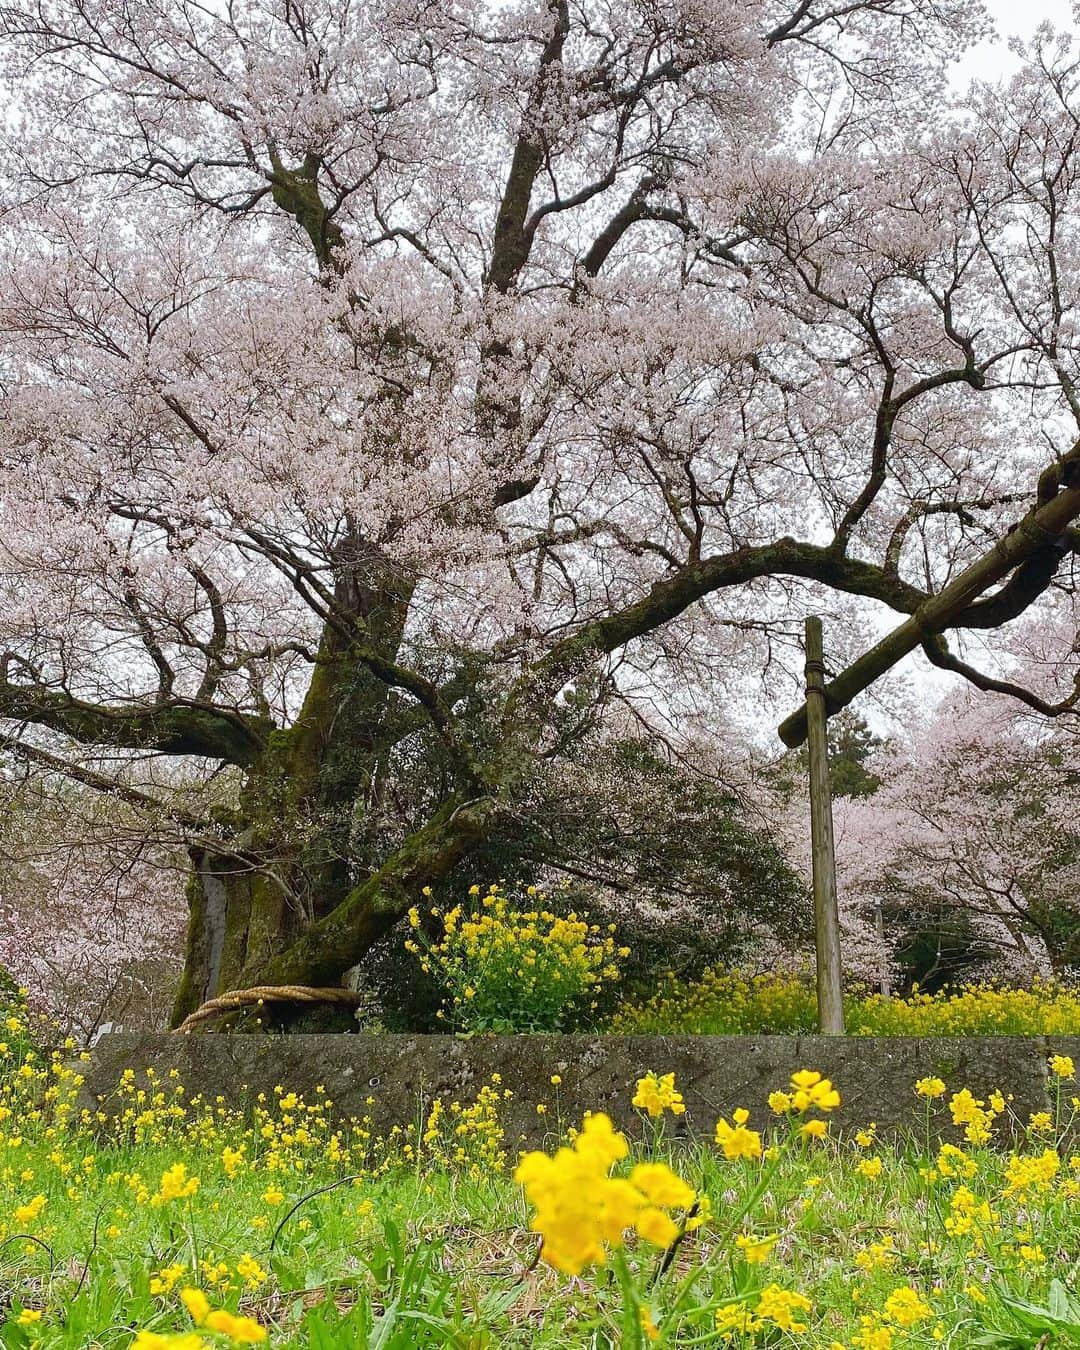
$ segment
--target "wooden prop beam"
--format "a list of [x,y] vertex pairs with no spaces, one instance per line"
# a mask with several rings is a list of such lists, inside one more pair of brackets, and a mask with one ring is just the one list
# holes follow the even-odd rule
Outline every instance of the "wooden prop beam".
[[[1063,535],[1080,515],[1080,485],[1063,490],[1045,504],[1029,512],[1015,528],[939,592],[922,603],[911,616],[824,687],[823,692],[828,715],[835,714],[923,642],[926,637],[943,632],[960,613],[1039,549]],[[778,727],[780,739],[791,749],[803,743],[807,736],[807,706],[806,702]]]

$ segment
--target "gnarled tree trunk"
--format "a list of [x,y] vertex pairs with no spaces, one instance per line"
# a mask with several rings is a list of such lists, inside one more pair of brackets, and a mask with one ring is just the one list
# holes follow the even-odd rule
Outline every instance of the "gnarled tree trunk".
[[[192,869],[188,885],[189,919],[184,971],[173,1019],[179,1021],[207,999],[223,991],[276,980],[307,984],[339,981],[355,950],[355,926],[368,923],[374,941],[415,897],[415,891],[461,855],[460,830],[433,830],[429,839],[384,860],[371,821],[388,756],[403,727],[391,684],[371,671],[373,660],[394,663],[403,638],[411,587],[378,553],[353,537],[339,548],[333,613],[325,628],[311,682],[294,725],[270,733],[261,752],[247,765],[232,838],[217,851],[201,843],[190,850]],[[302,941],[314,931],[332,931],[335,914],[345,905],[352,916],[353,940],[348,950]],[[311,955],[284,957],[299,944]]]

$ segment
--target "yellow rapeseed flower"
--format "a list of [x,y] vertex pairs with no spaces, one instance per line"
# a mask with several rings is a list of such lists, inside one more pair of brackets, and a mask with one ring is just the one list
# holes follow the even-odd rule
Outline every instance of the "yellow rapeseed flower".
[[149,1288],[151,1295],[168,1295],[186,1272],[186,1267],[181,1264],[172,1264],[154,1273],[150,1280]]
[[696,1192],[666,1164],[661,1162],[643,1162],[634,1166],[629,1175],[629,1182],[644,1194],[651,1204],[665,1208],[688,1208],[696,1198]]
[[211,1310],[211,1305],[208,1298],[202,1290],[192,1287],[186,1287],[181,1291],[180,1296],[181,1301],[196,1325],[200,1325],[205,1321]]
[[794,1109],[799,1112],[813,1108],[823,1111],[830,1111],[840,1106],[841,1100],[839,1092],[833,1088],[832,1083],[818,1072],[811,1070],[800,1070],[791,1075],[791,1084],[793,1091],[791,1095]]
[[932,1309],[911,1286],[901,1286],[893,1291],[884,1302],[884,1314],[899,1327],[908,1328],[933,1315]]
[[761,1133],[746,1128],[746,1122],[749,1118],[749,1112],[743,1108],[739,1108],[732,1112],[732,1124],[722,1117],[717,1123],[715,1129],[715,1141],[729,1161],[742,1158],[752,1160],[760,1159],[762,1155]]
[[205,1350],[207,1343],[201,1336],[194,1332],[162,1334],[146,1330],[138,1330],[130,1350]]
[[561,1272],[576,1275],[589,1266],[606,1261],[606,1248],[620,1247],[625,1229],[634,1228],[644,1240],[661,1247],[669,1246],[679,1232],[676,1224],[663,1210],[691,1205],[695,1193],[663,1163],[640,1163],[627,1178],[612,1177],[611,1168],[628,1155],[628,1142],[603,1113],[587,1115],[571,1146],[559,1148],[553,1157],[537,1150],[523,1155],[514,1174],[535,1211],[530,1227],[543,1236],[542,1258]]
[[769,1256],[778,1240],[778,1235],[774,1234],[762,1236],[755,1236],[751,1234],[741,1234],[736,1239],[736,1245],[746,1262],[751,1265],[763,1263]]
[[226,1335],[235,1345],[254,1345],[266,1340],[268,1335],[266,1329],[252,1317],[234,1315],[225,1309],[217,1309],[208,1313],[204,1325],[209,1329]]
[[262,1325],[250,1317],[235,1315],[225,1309],[214,1309],[203,1290],[188,1287],[181,1291],[181,1300],[197,1327],[202,1327],[224,1334],[235,1344],[258,1344],[267,1338],[268,1333]]
[[[894,1333],[889,1327],[881,1325],[876,1319],[870,1316],[863,1316],[860,1320],[860,1329],[853,1339],[851,1343],[855,1350],[892,1350],[894,1343]],[[838,1350],[844,1350],[844,1346],[840,1346]]]
[[808,1312],[813,1308],[810,1299],[798,1292],[788,1291],[773,1283],[762,1290],[758,1298],[756,1312],[758,1319],[770,1321],[783,1331],[798,1335],[807,1330],[806,1324],[796,1320],[796,1314]]
[[189,1176],[186,1164],[182,1162],[177,1162],[163,1173],[160,1180],[158,1192],[150,1198],[150,1204],[155,1207],[159,1207],[177,1199],[187,1198],[195,1194],[200,1184],[199,1177]]
[[635,1095],[632,1100],[632,1105],[638,1109],[646,1111],[652,1119],[659,1118],[665,1110],[670,1110],[673,1115],[685,1114],[685,1106],[681,1095],[675,1088],[674,1073],[669,1073],[659,1077],[651,1071],[637,1082]]
[[267,1280],[267,1273],[249,1253],[244,1253],[236,1264],[236,1272],[245,1282],[249,1288],[255,1289]]
[[47,1198],[41,1193],[25,1204],[15,1208],[12,1215],[16,1227],[21,1228],[28,1227],[34,1224],[40,1216],[47,1202]]
[[889,1269],[897,1263],[898,1255],[894,1248],[892,1235],[885,1235],[881,1241],[872,1243],[855,1255],[855,1264],[858,1269],[869,1272],[880,1269]]
[[738,1336],[741,1340],[743,1336],[753,1334],[762,1325],[743,1302],[736,1302],[721,1306],[716,1312],[716,1328],[724,1340],[732,1340]]
[[638,1212],[635,1222],[635,1228],[639,1236],[651,1244],[662,1249],[670,1246],[678,1235],[679,1229],[671,1217],[655,1206],[648,1206]]
[[1005,1185],[1002,1193],[1007,1197],[1025,1201],[1032,1195],[1044,1195],[1048,1193],[1060,1169],[1061,1163],[1060,1157],[1056,1150],[1047,1147],[1040,1155],[1031,1157],[1010,1156],[1005,1169]]

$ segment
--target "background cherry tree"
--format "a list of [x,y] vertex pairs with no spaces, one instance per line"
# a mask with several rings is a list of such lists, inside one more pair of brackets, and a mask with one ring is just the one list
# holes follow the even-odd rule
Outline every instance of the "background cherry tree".
[[[0,713],[10,760],[105,793],[184,842],[192,863],[187,951],[177,1017],[222,987],[269,982],[335,983],[387,933],[424,884],[457,886],[493,845],[527,833],[538,780],[578,738],[630,717],[677,749],[741,700],[782,691],[805,608],[828,609],[841,658],[856,654],[890,611],[908,617],[1018,521],[1029,554],[997,590],[922,634],[929,659],[1050,715],[1070,716],[1078,701],[1072,571],[1080,509],[1080,396],[1076,391],[1075,52],[1069,40],[1041,30],[1011,86],[948,102],[946,64],[984,28],[974,0],[757,0],[398,4],[255,0],[220,8],[182,0],[43,0],[0,8],[0,68],[13,108],[0,131],[0,644]],[[1048,613],[1060,643],[1034,671],[996,633],[1024,612]],[[1041,533],[1035,513],[1060,497],[1065,532]]]
[[0,784],[0,968],[16,974],[34,1009],[48,1014],[66,1030],[86,1040],[103,1021],[159,1026],[168,1016],[168,1002],[176,983],[185,916],[183,894],[185,854],[148,834],[142,821],[119,804],[70,783],[50,785],[35,777],[8,775]]
[[872,795],[838,802],[837,822],[840,883],[853,924],[871,925],[874,903],[882,903],[891,954],[919,940],[927,950],[918,953],[925,975],[936,981],[985,973],[1020,981],[1076,975],[1080,960],[1080,738],[1055,725],[1052,731],[1019,715],[1013,702],[967,696],[948,698],[907,743],[893,742],[876,763],[884,784]]

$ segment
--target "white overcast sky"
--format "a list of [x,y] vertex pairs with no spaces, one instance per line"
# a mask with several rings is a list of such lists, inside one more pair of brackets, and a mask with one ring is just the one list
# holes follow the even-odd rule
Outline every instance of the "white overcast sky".
[[959,85],[964,86],[971,77],[990,78],[1007,72],[1015,67],[1015,59],[1007,48],[1007,39],[1015,34],[1025,37],[1031,34],[1041,21],[1050,20],[1056,27],[1067,28],[1074,24],[1071,0],[984,0],[985,6],[990,13],[998,30],[997,42],[984,42],[965,55],[957,73]]

